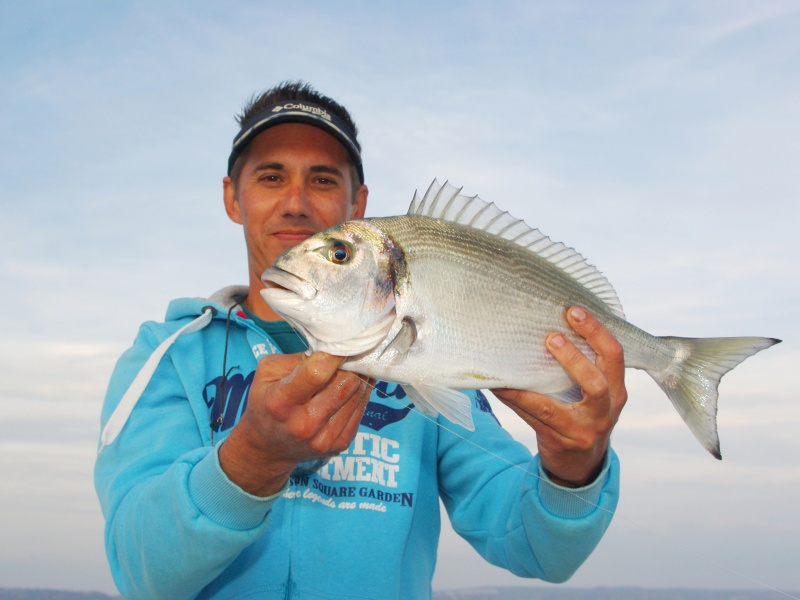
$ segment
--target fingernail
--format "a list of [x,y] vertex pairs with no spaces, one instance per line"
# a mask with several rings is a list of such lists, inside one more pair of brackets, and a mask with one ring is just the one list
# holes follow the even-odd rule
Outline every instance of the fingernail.
[[586,311],[580,307],[576,306],[570,309],[570,315],[574,321],[578,322],[582,322],[586,319],[587,315]]
[[548,346],[555,348],[560,348],[565,344],[565,339],[563,335],[559,334],[555,334],[550,337],[548,341]]

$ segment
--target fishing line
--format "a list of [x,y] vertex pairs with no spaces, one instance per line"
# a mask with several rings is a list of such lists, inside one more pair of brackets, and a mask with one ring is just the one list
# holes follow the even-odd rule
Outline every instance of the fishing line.
[[[440,423],[438,419],[424,413],[418,409],[409,411],[427,420],[435,425],[476,448],[508,465],[540,480],[543,479],[540,475],[531,471],[524,466],[512,462],[500,455],[484,447],[456,431]],[[782,595],[792,600],[800,600],[800,598],[756,578],[748,575],[687,547],[683,548],[686,553],[714,566],[719,569],[730,573],[761,587]],[[600,510],[624,522],[637,529],[678,547],[684,547],[678,540],[639,524],[625,516],[596,504],[571,491],[567,488],[562,488],[570,495],[595,509]],[[355,376],[365,382],[368,387],[375,391],[376,387],[366,378],[357,373],[352,372]],[[404,404],[398,399],[387,395],[380,395],[390,400],[399,407],[405,408]],[[300,335],[292,324],[289,325]],[[306,353],[310,353],[310,348]]]
[[[438,419],[424,413],[418,409],[409,411],[427,420],[435,425],[476,448],[508,465],[540,480],[543,479],[540,475],[529,470],[524,466],[512,462],[500,455],[484,447],[456,431],[440,423]],[[782,595],[792,600],[800,600],[800,598],[756,578],[748,575],[685,546],[685,552],[721,570],[726,571],[761,587]],[[681,542],[664,534],[648,528],[635,522],[629,518],[614,511],[607,509],[588,500],[571,491],[567,488],[562,488],[570,495],[595,509],[600,510],[624,522],[637,529],[678,547],[683,547]],[[357,373],[352,372],[355,376],[365,382],[368,387],[375,391],[376,387],[366,378]],[[381,394],[399,407],[406,408],[397,398]],[[294,326],[289,324],[301,338],[306,340]],[[305,354],[311,353],[310,348]]]
[[[567,488],[562,488],[575,498],[589,505],[623,521],[641,531],[649,534],[678,547],[683,547],[686,553],[705,562],[739,577],[759,586],[782,595],[792,600],[800,600],[800,598],[778,588],[772,586],[754,577],[750,576],[700,553],[682,545],[681,542],[669,536],[639,524],[629,518],[614,511],[607,509],[588,500],[571,491]],[[439,420],[417,409],[408,412],[418,415],[465,442],[506,464],[538,479],[543,479],[540,475],[531,471],[524,466],[512,462],[500,455],[482,446],[455,430],[439,422]],[[400,407],[404,406],[399,399],[389,396],[385,396]],[[376,388],[368,380],[354,373],[375,391]]]

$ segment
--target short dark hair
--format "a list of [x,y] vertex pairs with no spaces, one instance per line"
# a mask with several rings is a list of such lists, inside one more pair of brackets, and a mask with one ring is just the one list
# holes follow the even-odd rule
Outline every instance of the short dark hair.
[[[285,81],[259,94],[254,94],[236,117],[237,123],[242,127],[255,115],[268,106],[279,103],[290,101],[303,101],[315,104],[334,114],[346,124],[352,131],[354,137],[353,141],[360,153],[362,147],[357,139],[358,131],[357,125],[345,107],[331,98],[320,93],[311,84],[299,81]],[[240,174],[242,166],[245,162],[249,151],[249,147],[244,149],[242,153],[235,162],[231,170],[230,176],[235,185]]]

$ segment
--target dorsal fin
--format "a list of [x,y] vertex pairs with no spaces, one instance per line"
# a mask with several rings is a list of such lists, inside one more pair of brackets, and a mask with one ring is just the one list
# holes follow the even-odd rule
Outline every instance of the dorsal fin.
[[537,254],[569,275],[606,304],[616,316],[624,318],[622,305],[613,287],[601,272],[576,251],[560,242],[554,242],[538,230],[530,227],[523,221],[498,208],[494,203],[488,203],[476,196],[461,195],[461,188],[457,188],[446,182],[442,186],[435,179],[422,198],[416,191],[407,215],[441,219],[475,228],[511,241]]

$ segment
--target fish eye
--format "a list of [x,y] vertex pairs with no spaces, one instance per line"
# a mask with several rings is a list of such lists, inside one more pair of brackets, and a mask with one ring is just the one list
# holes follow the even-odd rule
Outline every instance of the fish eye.
[[328,250],[328,260],[336,264],[343,264],[349,261],[351,257],[351,250],[349,246],[342,242],[334,242]]

